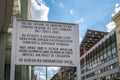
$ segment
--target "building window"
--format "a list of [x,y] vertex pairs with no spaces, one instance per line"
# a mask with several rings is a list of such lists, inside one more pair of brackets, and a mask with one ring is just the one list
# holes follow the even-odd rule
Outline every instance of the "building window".
[[110,75],[107,75],[106,78],[106,80],[110,80]]
[[115,46],[112,50],[112,55],[113,59],[117,57],[117,52]]
[[113,69],[113,65],[114,64],[110,65],[110,69]]
[[101,55],[101,64],[104,63],[104,57],[103,59],[104,55]]
[[113,59],[113,57],[111,53],[111,51],[112,50],[108,51],[108,56],[107,61],[109,61]]
[[98,56],[97,61],[98,66],[100,61],[99,57]]
[[118,66],[118,62],[117,62],[113,64],[113,68],[117,68]]
[[104,53],[104,63],[107,62],[107,53]]

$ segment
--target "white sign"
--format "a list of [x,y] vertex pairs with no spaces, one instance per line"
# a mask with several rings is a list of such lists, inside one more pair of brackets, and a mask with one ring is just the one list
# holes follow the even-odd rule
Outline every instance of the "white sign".
[[12,33],[14,34],[13,37],[14,41],[13,44],[13,50],[15,51],[12,51],[13,57],[16,65],[44,65],[49,66],[47,65],[58,66],[77,66],[78,64],[77,58],[80,58],[78,57],[79,55],[78,51],[79,43],[79,38],[78,31],[79,29],[77,24],[65,23],[49,22],[39,21],[21,20],[16,20],[13,27],[14,32]]

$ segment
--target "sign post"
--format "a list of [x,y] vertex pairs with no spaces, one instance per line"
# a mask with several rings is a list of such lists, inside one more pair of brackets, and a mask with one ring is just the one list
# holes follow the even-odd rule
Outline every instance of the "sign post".
[[[36,65],[53,66],[76,66],[78,70],[80,70],[79,61],[80,61],[79,54],[79,33],[78,31],[79,29],[77,24],[68,23],[52,22],[40,21],[22,20],[18,20],[14,19],[13,28],[13,38],[12,47],[11,70],[11,80],[14,80],[14,78],[12,78],[12,75],[14,71],[14,68],[12,68],[16,65]],[[79,78],[78,80],[80,80]]]
[[16,33],[16,27],[17,29],[16,24],[17,26],[16,18],[14,18],[13,21],[13,26],[15,30],[13,30],[12,37],[12,47],[11,60],[11,65],[10,76],[10,80],[14,80],[15,76],[14,78],[15,70],[15,55],[14,52],[15,54],[15,49],[16,45],[13,45],[17,43],[15,42],[16,40],[16,34],[13,33]]

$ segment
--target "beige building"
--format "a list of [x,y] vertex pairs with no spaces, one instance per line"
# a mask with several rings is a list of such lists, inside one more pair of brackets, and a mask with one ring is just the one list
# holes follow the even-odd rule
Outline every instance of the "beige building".
[[60,80],[77,80],[76,67],[61,67],[58,73],[58,74],[60,78]]
[[50,80],[61,80],[59,74],[58,73],[54,75]]

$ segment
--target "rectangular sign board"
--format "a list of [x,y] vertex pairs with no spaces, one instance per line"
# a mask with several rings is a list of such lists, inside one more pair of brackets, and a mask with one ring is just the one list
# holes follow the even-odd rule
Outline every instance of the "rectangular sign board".
[[78,49],[79,45],[79,37],[78,33],[79,29],[77,24],[65,23],[54,22],[42,21],[23,20],[14,20],[13,29],[13,34],[12,55],[13,60],[15,65],[43,65],[50,66],[48,65],[57,66],[76,66],[78,65],[77,61],[79,57]]

